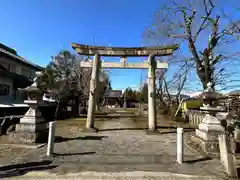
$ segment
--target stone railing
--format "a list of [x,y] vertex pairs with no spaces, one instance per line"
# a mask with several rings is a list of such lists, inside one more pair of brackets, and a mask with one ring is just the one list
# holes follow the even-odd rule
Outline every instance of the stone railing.
[[190,126],[194,128],[198,128],[198,126],[201,122],[203,119],[205,115],[206,114],[202,111],[198,110],[189,110],[184,114],[184,118],[187,119],[188,119]]

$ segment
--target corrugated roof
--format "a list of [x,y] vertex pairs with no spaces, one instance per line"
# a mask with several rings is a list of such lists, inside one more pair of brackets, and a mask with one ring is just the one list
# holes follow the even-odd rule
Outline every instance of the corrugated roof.
[[38,70],[43,70],[44,68],[38,65],[32,63],[26,60],[22,57],[18,55],[4,49],[5,48],[0,47],[0,52],[5,54],[6,55],[7,55],[25,64],[35,68]]

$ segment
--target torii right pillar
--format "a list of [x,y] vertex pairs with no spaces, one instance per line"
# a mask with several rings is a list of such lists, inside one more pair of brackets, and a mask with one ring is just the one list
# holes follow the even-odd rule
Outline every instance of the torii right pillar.
[[148,70],[148,132],[156,132],[156,123],[157,125],[156,116],[156,80],[155,72],[156,70],[156,63],[154,55],[153,56],[152,54],[148,56],[148,61],[149,65]]

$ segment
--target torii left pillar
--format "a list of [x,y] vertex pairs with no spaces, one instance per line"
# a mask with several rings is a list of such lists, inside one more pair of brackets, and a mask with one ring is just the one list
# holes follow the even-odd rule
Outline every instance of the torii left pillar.
[[99,54],[95,54],[92,66],[92,71],[90,83],[90,89],[88,105],[88,112],[87,116],[86,129],[89,131],[96,131],[98,130],[94,127],[95,115],[96,107],[97,95],[97,91],[99,84],[100,67],[101,63],[100,55]]
[[150,54],[148,58],[148,64],[149,62],[148,71],[148,132],[156,132],[156,123],[157,125],[156,116],[156,78],[155,74],[156,68],[156,63],[154,55]]

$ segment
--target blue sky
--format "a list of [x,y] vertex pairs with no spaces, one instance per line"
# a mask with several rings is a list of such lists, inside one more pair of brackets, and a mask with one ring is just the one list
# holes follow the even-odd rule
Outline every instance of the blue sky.
[[[37,64],[44,66],[50,62],[50,56],[56,55],[59,51],[64,49],[71,50],[70,42],[75,42],[83,44],[110,46],[141,46],[142,42],[141,36],[145,28],[151,24],[154,13],[162,3],[166,2],[166,0],[77,0],[0,0],[0,42],[17,50],[18,54],[24,57],[28,60]],[[124,89],[128,87],[136,88],[140,85],[141,77],[144,81],[146,78],[146,70],[112,70],[110,74],[113,88],[118,89]],[[140,58],[130,59],[128,61],[141,61],[146,59]],[[120,59],[112,58],[112,61],[117,61]]]
[[[117,46],[140,46],[142,40],[141,36],[144,28],[150,24],[154,12],[159,6],[159,0],[97,0],[9,0],[0,0],[0,20],[1,24],[0,37],[1,42],[17,50],[18,54],[24,57],[28,60],[43,66],[50,62],[50,56],[54,55],[63,49],[67,49],[71,50],[70,42],[76,42],[84,44],[106,45]],[[134,87],[140,85],[141,70],[115,70],[111,72],[111,77],[113,88],[122,89],[130,86]],[[145,78],[146,72],[143,70],[143,77]],[[140,61],[143,59],[139,58],[133,61]],[[113,61],[118,61],[113,58]]]

